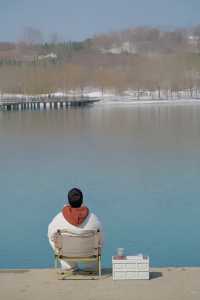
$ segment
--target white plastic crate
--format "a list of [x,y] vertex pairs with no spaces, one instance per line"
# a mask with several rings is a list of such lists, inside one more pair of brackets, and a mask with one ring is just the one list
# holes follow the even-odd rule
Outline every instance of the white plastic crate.
[[114,256],[112,259],[112,266],[113,280],[137,279],[139,280],[144,279],[148,280],[149,278],[149,257],[145,257],[141,255],[137,255],[139,256],[128,256],[124,259],[116,259]]

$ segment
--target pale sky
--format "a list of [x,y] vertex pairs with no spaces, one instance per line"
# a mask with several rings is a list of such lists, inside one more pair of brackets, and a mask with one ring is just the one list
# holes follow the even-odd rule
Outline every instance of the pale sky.
[[87,38],[95,34],[123,29],[133,26],[140,26],[144,25],[157,26],[163,26],[182,27],[196,25],[200,23],[200,0],[0,0],[0,41],[7,41],[18,40],[22,34],[24,27],[29,26],[41,30],[47,37],[51,34],[57,32],[64,40],[79,40]]

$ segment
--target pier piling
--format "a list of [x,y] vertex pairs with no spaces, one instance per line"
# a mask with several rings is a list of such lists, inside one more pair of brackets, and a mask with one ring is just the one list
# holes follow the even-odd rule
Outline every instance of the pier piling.
[[78,107],[86,105],[92,104],[99,101],[98,99],[90,99],[82,97],[81,99],[71,99],[60,97],[62,98],[53,98],[49,99],[43,98],[41,97],[37,99],[28,98],[16,98],[16,99],[13,97],[8,99],[4,98],[0,98],[0,111],[15,111],[22,110],[20,111],[29,110],[37,110],[44,109],[42,110],[52,109],[62,109],[72,107]]

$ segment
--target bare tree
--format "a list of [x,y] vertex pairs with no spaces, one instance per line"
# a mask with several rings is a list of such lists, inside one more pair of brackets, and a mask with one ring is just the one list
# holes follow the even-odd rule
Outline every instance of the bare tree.
[[42,44],[44,41],[43,35],[41,31],[38,29],[31,27],[27,26],[29,27],[25,27],[23,31],[22,40],[25,43],[29,45],[33,45]]

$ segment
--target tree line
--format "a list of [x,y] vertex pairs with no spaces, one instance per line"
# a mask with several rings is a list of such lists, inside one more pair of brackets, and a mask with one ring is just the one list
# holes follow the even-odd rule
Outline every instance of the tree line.
[[[31,49],[32,53],[38,53],[42,54],[53,52],[57,54],[57,59],[37,60],[37,55],[31,60],[13,60],[12,63],[5,60],[0,62],[0,89],[1,93],[10,93],[33,94],[50,93],[60,91],[79,90],[83,92],[85,88],[90,87],[100,89],[102,93],[106,90],[111,89],[119,94],[128,89],[139,91],[167,91],[167,98],[171,93],[183,90],[190,90],[191,94],[200,89],[200,55],[196,48],[194,50],[182,48],[183,44],[183,40],[180,36],[180,32],[174,31],[170,38],[175,41],[173,45],[177,44],[176,51],[140,51],[135,53],[123,51],[121,53],[115,54],[108,52],[102,52],[102,48],[107,49],[115,44],[115,48],[119,40],[123,41],[131,40],[130,36],[140,42],[147,40],[155,43],[162,32],[157,29],[145,28],[139,28],[128,32],[114,33],[107,35],[106,39],[107,47],[105,44],[105,36],[97,36],[82,42],[52,43],[26,43],[24,42],[17,46],[19,51],[26,53]],[[191,42],[190,36],[200,36],[200,29],[196,28],[196,31],[187,33],[189,45]],[[111,36],[113,38],[108,47],[108,40]],[[199,39],[195,38],[196,46]],[[184,30],[181,34],[187,36]],[[169,35],[166,31],[164,36]]]

